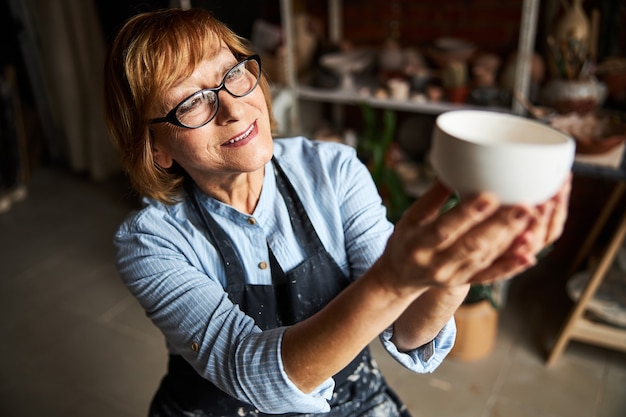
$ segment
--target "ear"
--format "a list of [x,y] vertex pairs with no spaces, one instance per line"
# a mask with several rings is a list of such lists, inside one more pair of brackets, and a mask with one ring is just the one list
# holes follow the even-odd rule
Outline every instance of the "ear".
[[154,161],[162,168],[166,169],[170,168],[173,164],[173,159],[164,147],[160,145],[160,142],[155,139],[154,131],[150,130],[150,138],[153,157]]

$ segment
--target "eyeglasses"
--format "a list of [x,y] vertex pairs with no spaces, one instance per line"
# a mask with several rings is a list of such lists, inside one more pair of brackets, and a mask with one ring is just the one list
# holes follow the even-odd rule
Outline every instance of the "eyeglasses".
[[224,89],[231,95],[238,98],[243,97],[249,94],[257,87],[261,74],[261,64],[259,55],[253,55],[241,61],[229,70],[218,87],[205,89],[198,91],[185,99],[176,106],[164,117],[151,119],[150,124],[167,122],[180,127],[193,129],[201,127],[209,123],[214,118],[218,111],[219,107],[219,99],[218,94],[220,90]]

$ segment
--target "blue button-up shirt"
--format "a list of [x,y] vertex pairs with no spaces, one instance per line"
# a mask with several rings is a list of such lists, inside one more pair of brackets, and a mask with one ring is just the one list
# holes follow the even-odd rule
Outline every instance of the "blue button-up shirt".
[[[144,208],[128,217],[115,235],[118,270],[124,282],[143,307],[149,317],[165,336],[169,351],[183,356],[203,376],[234,397],[253,404],[262,412],[275,413],[297,412],[310,413],[329,411],[329,400],[335,384],[331,377],[310,394],[303,393],[290,381],[283,368],[280,351],[284,327],[262,332],[253,320],[232,303],[224,289],[226,282],[220,256],[208,239],[202,221],[188,200],[169,206],[146,198]],[[333,143],[311,141],[304,138],[274,140],[274,154],[298,194],[325,248],[348,277],[358,279],[381,254],[393,229],[369,172],[350,147]],[[269,162],[265,168],[265,178],[259,202],[253,214],[246,214],[207,196],[200,196],[200,204],[211,213],[235,244],[245,272],[249,284],[272,284],[267,244],[285,271],[296,267],[305,257],[294,235],[285,204],[276,186],[273,165]],[[381,339],[387,351],[403,365],[417,372],[430,372],[438,366],[451,348],[456,330],[452,319],[432,343],[409,353],[399,353],[391,341],[391,328],[382,333]]]

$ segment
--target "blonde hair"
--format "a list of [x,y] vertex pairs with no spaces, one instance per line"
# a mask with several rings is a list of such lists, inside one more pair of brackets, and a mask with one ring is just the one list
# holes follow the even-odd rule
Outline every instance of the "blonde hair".
[[[167,170],[160,168],[154,159],[149,123],[150,119],[155,112],[166,113],[168,109],[163,108],[164,98],[167,92],[180,80],[188,77],[202,60],[215,54],[223,44],[240,60],[253,54],[246,41],[234,33],[205,9],[168,9],[160,11],[140,14],[133,17],[123,26],[113,41],[105,60],[105,115],[108,129],[114,143],[120,151],[122,166],[129,176],[133,187],[140,195],[153,198],[170,205],[179,200],[182,194],[182,185],[185,173],[180,170]],[[276,124],[272,115],[270,87],[266,78],[262,73],[259,85],[264,94],[270,115],[272,130]]]

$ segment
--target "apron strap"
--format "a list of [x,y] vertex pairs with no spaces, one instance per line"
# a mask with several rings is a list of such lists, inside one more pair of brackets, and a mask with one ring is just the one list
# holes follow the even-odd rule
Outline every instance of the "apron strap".
[[245,277],[243,266],[230,238],[219,225],[215,219],[205,210],[200,206],[196,192],[190,179],[186,187],[196,212],[201,216],[210,239],[215,246],[221,258],[226,273],[227,289],[237,290],[239,292],[243,287],[245,283],[236,278]]
[[276,173],[276,181],[277,187],[283,197],[289,211],[291,213],[290,220],[295,234],[301,245],[305,248],[306,252],[309,256],[317,252],[320,248],[324,248],[323,244],[316,231],[295,189],[275,157],[271,157]]

